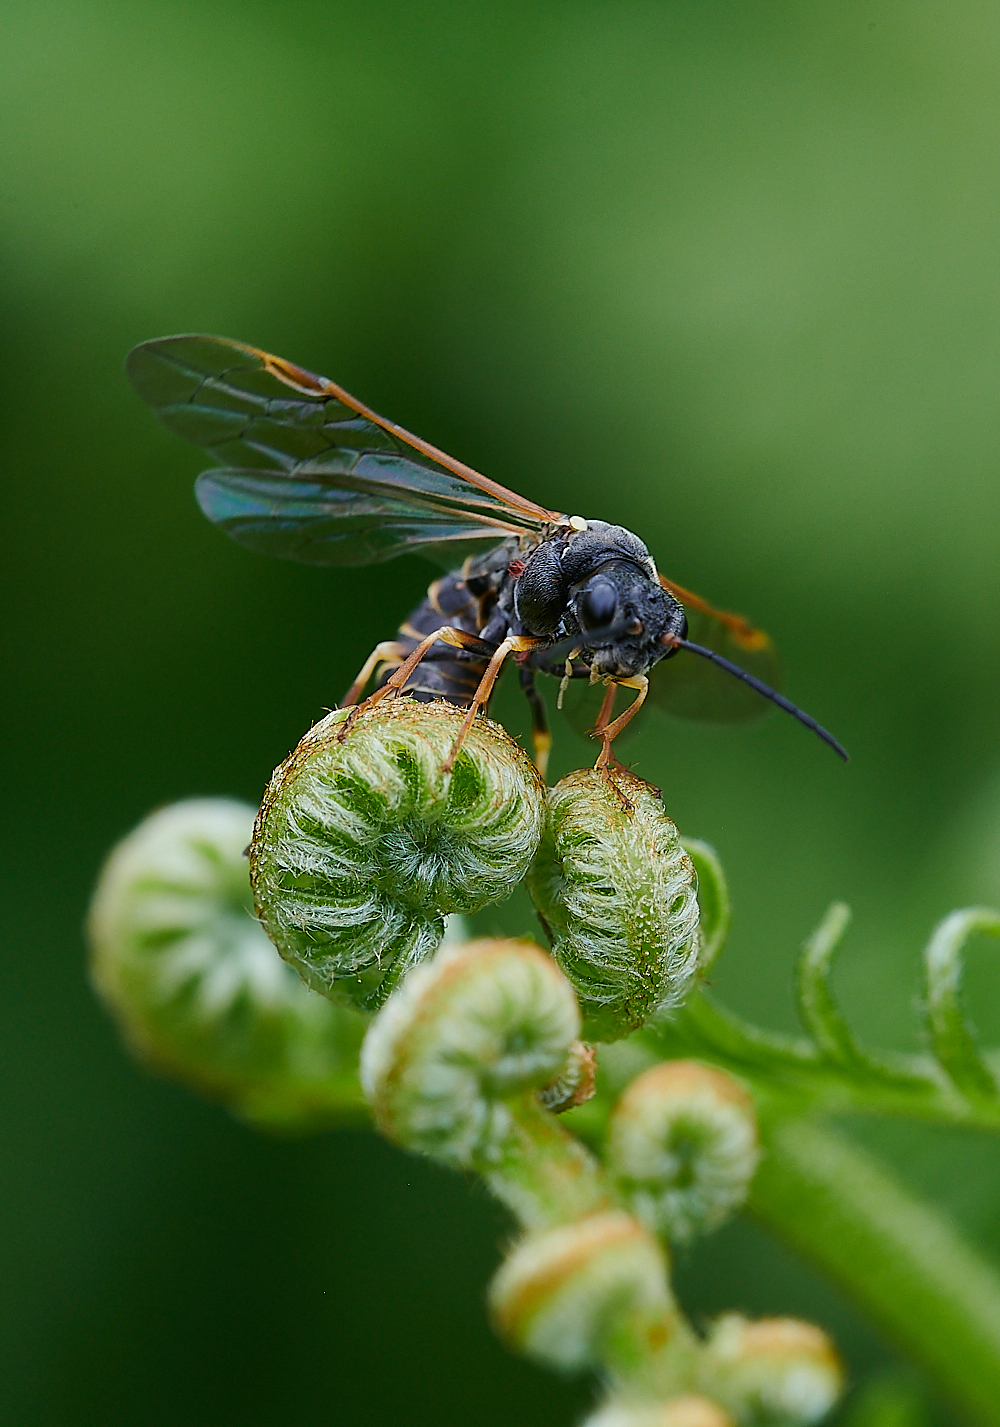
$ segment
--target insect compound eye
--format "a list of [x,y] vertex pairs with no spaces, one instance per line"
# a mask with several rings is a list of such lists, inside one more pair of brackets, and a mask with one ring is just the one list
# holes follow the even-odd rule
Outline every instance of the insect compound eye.
[[611,623],[617,611],[617,592],[611,584],[605,581],[601,581],[590,586],[583,593],[579,607],[579,616],[585,629],[598,629]]

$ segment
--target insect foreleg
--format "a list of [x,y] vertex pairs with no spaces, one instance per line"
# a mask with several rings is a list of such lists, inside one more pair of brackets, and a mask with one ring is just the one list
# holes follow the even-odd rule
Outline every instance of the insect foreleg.
[[[602,749],[595,765],[596,769],[604,769],[617,762],[612,752],[612,742],[628,724],[639,710],[647,695],[648,689],[648,679],[643,675],[627,679],[621,679],[610,685],[604,700],[593,735],[602,739]],[[608,722],[613,706],[615,693],[618,686],[637,689],[638,696],[628,708],[613,722]]]
[[522,665],[519,672],[521,686],[528,700],[532,718],[532,734],[535,763],[544,781],[552,741],[544,702],[535,684],[535,672],[526,665]]
[[612,682],[608,684],[606,691],[594,728],[590,731],[592,736],[604,738],[606,730],[611,720],[611,715],[617,691],[617,684]]
[[494,651],[451,750],[442,767],[443,772],[450,772],[478,711],[487,703],[504,661],[510,653],[533,650],[543,646],[551,641],[533,636],[508,636]]

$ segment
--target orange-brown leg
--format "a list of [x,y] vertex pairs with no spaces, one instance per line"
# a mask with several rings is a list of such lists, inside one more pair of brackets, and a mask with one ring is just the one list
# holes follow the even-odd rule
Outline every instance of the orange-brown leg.
[[[344,741],[361,710],[373,707],[385,697],[398,694],[430,648],[438,640],[461,649],[471,649],[481,653],[493,648],[474,635],[450,625],[446,625],[427,635],[400,663],[394,674],[362,703],[354,706],[341,728],[337,739]],[[377,647],[348,692],[348,696],[360,694],[378,663],[398,658],[403,652],[399,645],[386,643]]]
[[548,761],[552,743],[544,701],[535,684],[535,672],[523,664],[520,670],[521,686],[528,700],[532,719],[532,732],[534,760],[543,781],[546,777]]
[[340,707],[349,707],[356,704],[379,664],[390,662],[400,664],[406,657],[405,647],[394,641],[387,641],[378,644],[364,664],[361,670],[341,701]]
[[613,753],[610,740],[606,732],[611,722],[611,716],[617,691],[617,684],[611,682],[607,688],[595,726],[591,731],[591,736],[602,739],[602,749],[595,767],[600,770],[603,778],[619,799],[626,814],[634,811],[633,805],[623,792],[616,776],[619,771],[625,771],[623,766]]
[[454,743],[442,767],[442,772],[450,772],[478,712],[487,703],[504,661],[510,653],[528,651],[544,647],[551,641],[529,636],[510,636],[498,646],[492,656]]
[[[621,801],[626,812],[632,813],[633,805],[623,792],[616,775],[627,770],[613,754],[612,741],[627,725],[638,711],[645,699],[649,682],[643,675],[633,679],[623,680],[610,684],[592,735],[601,739],[602,748],[595,765]],[[609,722],[618,685],[638,689],[638,696],[621,716]]]
[[611,720],[611,715],[617,691],[617,684],[612,682],[608,684],[598,717],[594,727],[590,732],[591,736],[604,739],[605,731]]
[[[617,762],[612,752],[612,742],[623,730],[639,710],[645,700],[648,690],[648,679],[644,676],[638,676],[634,678],[619,680],[610,686],[594,729],[594,735],[602,739],[602,750],[594,767],[603,768]],[[608,722],[613,707],[614,697],[617,687],[632,688],[638,690],[638,696],[622,715],[612,722]]]

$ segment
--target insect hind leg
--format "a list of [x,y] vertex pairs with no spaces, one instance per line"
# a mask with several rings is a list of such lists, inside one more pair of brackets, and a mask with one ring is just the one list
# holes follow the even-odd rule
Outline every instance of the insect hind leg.
[[[361,711],[373,707],[385,697],[399,694],[412,674],[433,644],[439,640],[460,649],[466,649],[481,655],[495,653],[496,647],[455,626],[445,625],[426,635],[408,655],[400,645],[388,642],[376,647],[348,694],[357,696],[362,690],[379,662],[393,661],[398,663],[395,673],[361,704],[355,704],[341,728],[338,738],[341,742],[346,738]],[[465,738],[463,729],[459,739]],[[380,655],[379,650],[387,651]]]
[[398,665],[406,658],[406,649],[396,641],[385,641],[378,644],[368,658],[354,681],[342,699],[340,707],[349,707],[357,704],[360,697],[379,665],[387,663]]

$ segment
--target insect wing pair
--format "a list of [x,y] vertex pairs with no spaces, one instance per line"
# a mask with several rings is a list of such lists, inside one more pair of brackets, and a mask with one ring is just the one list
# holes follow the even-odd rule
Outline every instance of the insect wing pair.
[[[385,561],[405,552],[419,553],[449,568],[515,534],[531,546],[568,519],[499,485],[370,410],[332,382],[264,352],[227,339],[190,334],[142,343],[130,353],[126,369],[135,388],[170,430],[204,449],[219,465],[198,477],[195,493],[205,515],[238,542],[258,552],[316,565],[357,566]],[[710,661],[685,657],[658,664],[651,671],[648,701],[680,717],[730,722],[756,717],[764,708],[757,690]],[[688,638],[696,645],[740,666],[757,680],[773,686],[779,673],[770,638],[738,617],[718,610],[661,576],[661,583],[682,602],[688,619]]]

